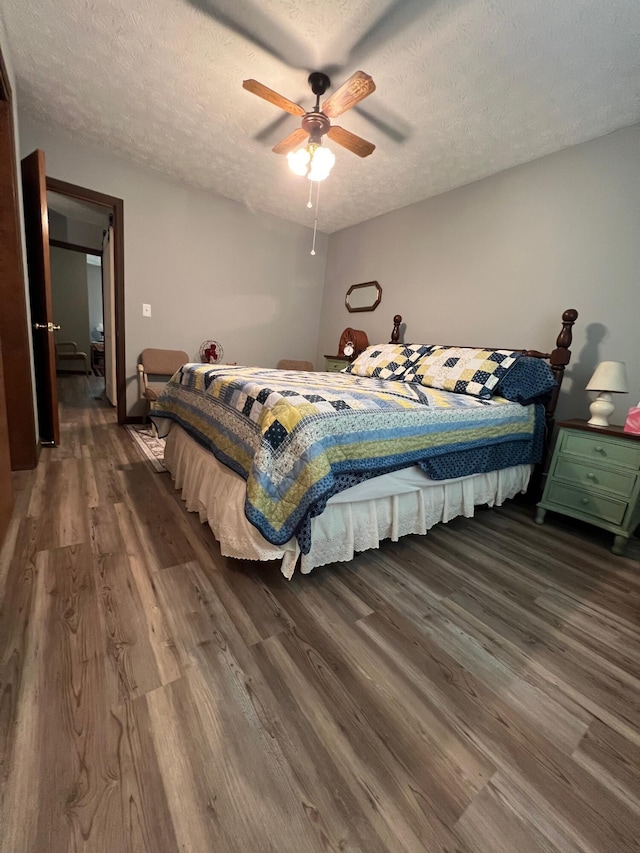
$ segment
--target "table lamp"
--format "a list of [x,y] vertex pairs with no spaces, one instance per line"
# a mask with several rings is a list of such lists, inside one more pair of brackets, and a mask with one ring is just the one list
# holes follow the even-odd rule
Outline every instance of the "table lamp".
[[585,390],[598,392],[598,396],[592,402],[590,406],[591,417],[588,423],[592,425],[604,427],[609,426],[608,419],[615,409],[611,393],[628,393],[628,386],[626,374],[625,363],[616,361],[602,361],[597,367],[591,379],[587,385]]

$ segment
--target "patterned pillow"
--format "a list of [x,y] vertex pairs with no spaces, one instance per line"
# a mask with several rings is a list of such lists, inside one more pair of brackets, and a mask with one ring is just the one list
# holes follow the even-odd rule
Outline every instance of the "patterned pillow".
[[494,390],[494,395],[499,395],[510,401],[517,402],[526,405],[543,400],[557,384],[556,380],[550,367],[543,359],[525,356],[521,356],[514,365],[500,381]]
[[491,397],[498,383],[522,354],[504,350],[492,350],[457,347],[433,347],[430,353],[420,359],[419,363],[405,373],[402,381],[419,383],[425,386],[485,398]]
[[367,347],[357,358],[341,372],[350,373],[358,376],[397,380],[403,378],[406,371],[416,365],[423,357],[431,352],[432,347],[420,344],[380,344]]

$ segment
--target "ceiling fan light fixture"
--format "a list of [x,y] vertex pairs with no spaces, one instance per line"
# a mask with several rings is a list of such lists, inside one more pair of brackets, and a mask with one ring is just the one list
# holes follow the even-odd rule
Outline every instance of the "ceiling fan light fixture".
[[287,158],[291,171],[298,176],[306,176],[309,170],[309,164],[311,160],[311,155],[306,147],[287,153]]
[[331,150],[316,142],[309,141],[306,147],[287,153],[287,158],[291,171],[298,176],[306,176],[309,180],[318,182],[324,180],[328,177],[335,162],[335,156]]
[[335,163],[336,158],[331,150],[322,146],[317,146],[312,154],[308,176],[309,180],[314,181],[321,181],[326,179],[329,175]]

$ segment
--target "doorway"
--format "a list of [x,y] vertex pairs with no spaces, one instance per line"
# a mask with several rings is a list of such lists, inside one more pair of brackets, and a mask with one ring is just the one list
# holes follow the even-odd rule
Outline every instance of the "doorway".
[[[113,335],[105,336],[105,328],[113,328],[112,297],[113,281],[108,269],[103,269],[103,248],[111,223],[111,214],[104,208],[75,200],[51,191],[47,191],[52,299],[52,308],[56,326],[61,326],[53,332],[56,358],[56,375],[58,384],[72,374],[91,375],[90,394],[106,397],[105,378],[105,363],[114,364]],[[111,382],[107,401],[115,406],[117,402],[115,383]],[[104,315],[105,309],[111,312],[107,323]]]
[[[51,252],[59,250],[61,242],[75,249],[97,251],[97,242],[88,247],[54,237],[49,232],[62,219],[68,222],[68,231],[86,233],[87,225],[78,220],[72,229],[74,218],[62,215],[79,211],[98,212],[103,217],[99,231],[104,235],[101,250],[102,270],[109,274],[104,286],[106,312],[104,318],[104,341],[106,389],[109,400],[116,406],[118,423],[124,424],[126,416],[125,381],[123,208],[121,199],[46,176],[45,152],[37,150],[22,160],[23,193],[33,337],[33,349],[41,443],[55,445],[60,441],[56,371],[58,364],[54,335],[61,328],[55,317],[52,297]],[[62,214],[54,209],[49,211],[48,198],[62,200]],[[63,341],[67,346],[66,354],[73,359],[78,347]],[[89,357],[91,347],[82,351]]]
[[101,248],[101,263],[103,287],[103,329],[101,333],[104,344],[104,371],[107,387],[106,391],[108,399],[116,406],[118,423],[122,425],[126,420],[126,390],[124,300],[124,236],[123,203],[121,199],[52,178],[46,177],[46,192],[67,200],[67,205],[72,205],[74,201],[80,203],[84,209],[95,210],[107,214],[108,224],[104,230]]

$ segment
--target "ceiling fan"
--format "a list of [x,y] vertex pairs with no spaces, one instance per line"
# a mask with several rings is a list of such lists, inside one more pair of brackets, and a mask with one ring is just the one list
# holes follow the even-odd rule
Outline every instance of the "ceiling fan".
[[[357,71],[320,105],[320,99],[330,86],[330,78],[322,72],[312,72],[307,79],[317,102],[312,110],[306,111],[299,105],[253,79],[243,81],[243,87],[250,92],[266,100],[290,114],[302,117],[301,127],[295,130],[273,147],[275,153],[288,155],[290,167],[297,174],[304,175],[316,181],[326,178],[335,160],[333,153],[322,147],[322,137],[326,136],[334,142],[361,157],[369,156],[375,149],[375,145],[337,125],[332,125],[330,120],[347,111],[375,91],[375,84],[371,76],[361,71]],[[305,148],[295,151],[307,138],[308,142]]]

